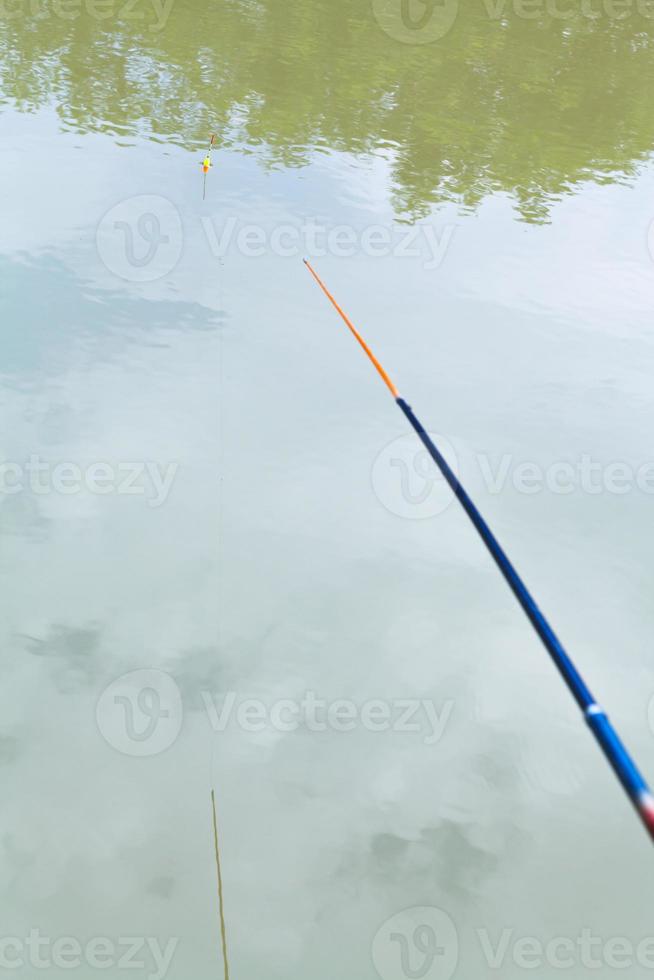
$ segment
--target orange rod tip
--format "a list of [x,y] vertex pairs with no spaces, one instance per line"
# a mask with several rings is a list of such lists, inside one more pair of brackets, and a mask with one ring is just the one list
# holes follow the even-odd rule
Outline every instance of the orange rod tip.
[[391,393],[394,399],[399,398],[399,391],[389,376],[350,319],[337,302],[310,264],[306,258],[303,261],[330,302],[362,348]]

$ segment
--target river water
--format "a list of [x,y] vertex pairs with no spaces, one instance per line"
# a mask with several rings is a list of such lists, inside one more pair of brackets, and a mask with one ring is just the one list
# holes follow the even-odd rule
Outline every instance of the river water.
[[[5,0],[0,21],[1,502],[2,686],[0,695],[2,968],[20,975],[203,978],[222,976],[209,793],[217,789],[230,970],[235,980],[358,980],[650,976],[654,967],[651,847],[550,662],[478,540],[429,467],[388,394],[301,263],[306,255],[359,326],[427,427],[435,433],[647,775],[654,779],[652,630],[654,286],[650,223],[654,217],[653,11],[646,2],[423,3],[395,0]],[[205,183],[200,165],[213,132],[217,137]]]

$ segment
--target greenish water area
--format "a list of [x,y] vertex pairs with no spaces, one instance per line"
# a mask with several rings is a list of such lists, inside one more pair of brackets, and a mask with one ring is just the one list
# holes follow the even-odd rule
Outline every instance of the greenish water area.
[[[552,664],[473,531],[362,354],[301,263],[309,258],[448,456],[650,781],[654,781],[653,419],[654,5],[642,0],[428,0],[3,0],[0,15],[0,572],[1,973],[201,980],[223,976],[209,791],[217,793],[229,956],[232,980],[464,980],[487,977],[650,977],[654,968],[651,846]],[[200,167],[215,132],[209,171]]]

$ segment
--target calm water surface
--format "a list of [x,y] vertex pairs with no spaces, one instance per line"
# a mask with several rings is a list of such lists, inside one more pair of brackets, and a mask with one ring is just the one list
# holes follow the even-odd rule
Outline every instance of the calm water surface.
[[[551,666],[473,533],[421,459],[401,417],[300,263],[307,253],[386,363],[427,426],[446,441],[462,475],[650,778],[654,778],[652,634],[654,275],[647,237],[654,211],[653,18],[599,2],[568,19],[549,6],[407,5],[389,0],[271,0],[81,5],[26,2],[7,6],[0,21],[1,371],[3,490],[0,504],[2,624],[2,931],[5,960],[22,959],[21,976],[125,976],[124,937],[140,937],[138,976],[185,980],[221,976],[209,805],[210,786],[218,790],[232,976],[293,980],[524,977],[596,976],[651,976],[653,934],[651,848]],[[200,163],[212,131],[219,135],[204,199]],[[331,724],[315,723],[306,698],[332,706]],[[408,732],[399,722],[400,702],[418,701]],[[157,967],[151,950],[174,942],[173,960]],[[71,936],[87,959],[74,970],[75,948],[51,945]],[[39,969],[30,930],[45,938]],[[91,944],[106,938],[101,971]]]

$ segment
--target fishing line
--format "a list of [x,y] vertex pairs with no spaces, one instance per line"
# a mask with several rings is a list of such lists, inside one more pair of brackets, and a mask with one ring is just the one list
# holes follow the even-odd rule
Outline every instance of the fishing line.
[[654,841],[654,797],[627,750],[622,743],[603,709],[598,705],[572,661],[488,525],[427,432],[358,331],[307,260],[303,260],[311,274],[367,355],[400,408],[452,490],[483,541],[500,571],[550,655],[581,711],[588,725],[650,835]]
[[219,841],[218,825],[215,796],[215,792],[212,788],[211,797],[213,822],[214,844],[217,875],[219,910],[219,916],[221,940],[221,946],[224,970],[224,980],[229,980],[229,972],[224,904],[223,883],[222,876]]

